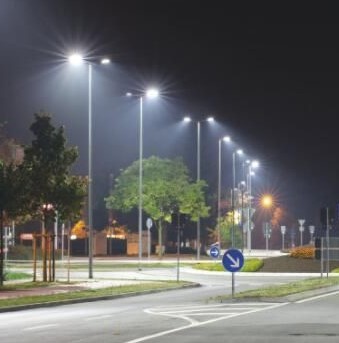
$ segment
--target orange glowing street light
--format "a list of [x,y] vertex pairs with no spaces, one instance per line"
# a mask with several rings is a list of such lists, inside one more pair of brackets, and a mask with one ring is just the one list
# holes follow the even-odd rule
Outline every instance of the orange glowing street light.
[[261,203],[264,208],[271,208],[273,204],[273,199],[271,195],[263,195],[262,200],[261,198]]

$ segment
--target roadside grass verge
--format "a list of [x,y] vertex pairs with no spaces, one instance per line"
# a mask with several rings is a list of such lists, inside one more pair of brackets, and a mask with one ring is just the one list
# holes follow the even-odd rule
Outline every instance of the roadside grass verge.
[[[95,289],[77,290],[64,293],[44,295],[28,296],[22,296],[14,298],[0,299],[0,308],[37,304],[52,302],[57,302],[69,300],[74,300],[90,298],[96,298],[115,296],[136,293],[141,293],[149,291],[157,291],[167,289],[175,289],[190,285],[190,282],[184,282],[168,281],[162,282],[150,282],[131,285],[125,285],[110,287]],[[52,283],[34,282],[28,282],[28,283],[17,285],[8,285],[0,288],[0,291],[23,290],[39,287],[49,287]],[[66,285],[66,283],[53,283],[52,285]]]
[[[237,293],[234,296],[234,298],[275,298],[287,296],[293,294],[322,288],[332,286],[339,285],[339,277],[331,277],[329,278],[315,278],[307,279],[295,282],[288,283],[283,285],[270,286],[259,289],[250,290]],[[225,296],[219,296],[213,299],[220,301],[232,298],[229,294]]]
[[[222,264],[221,260],[219,261],[201,263],[197,263],[192,266],[194,269],[210,271],[221,271],[225,272],[225,270]],[[244,263],[244,265],[240,271],[241,272],[254,272],[258,271],[262,267],[264,263],[262,259],[258,259],[255,258],[251,259],[246,259]]]
[[20,272],[15,272],[7,271],[5,274],[5,280],[9,281],[16,280],[21,280],[25,279],[32,278],[32,275],[28,273]]

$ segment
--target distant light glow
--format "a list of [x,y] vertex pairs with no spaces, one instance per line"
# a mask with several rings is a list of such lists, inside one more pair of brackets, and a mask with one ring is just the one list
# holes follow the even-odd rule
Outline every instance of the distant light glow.
[[247,159],[249,160],[246,160],[246,163],[249,164],[251,163],[251,160]]
[[273,199],[271,195],[270,195],[267,194],[262,196],[261,201],[262,206],[266,208],[270,208],[271,207],[273,203]]
[[68,59],[70,64],[75,65],[79,65],[83,63],[84,61],[84,59],[82,55],[77,53],[70,55]]
[[192,120],[189,116],[185,116],[183,120],[185,121],[183,122],[191,122]]
[[252,161],[251,166],[254,168],[258,168],[259,166],[259,162],[257,160],[253,160],[255,161]]
[[128,97],[132,97],[134,95],[130,92],[127,92],[126,95]]
[[251,171],[250,174],[251,176],[255,176],[255,172],[253,171]]
[[236,152],[238,153],[236,154],[242,155],[243,154],[243,150],[242,149],[238,149]]
[[110,64],[111,62],[109,58],[104,58],[101,60],[101,64]]
[[224,136],[223,139],[224,142],[231,142],[231,140],[230,136]]
[[206,120],[209,122],[214,122],[214,118],[210,116],[210,118],[209,116]]
[[157,89],[153,88],[152,88],[148,90],[147,89],[146,96],[149,98],[155,98],[159,96],[159,91]]

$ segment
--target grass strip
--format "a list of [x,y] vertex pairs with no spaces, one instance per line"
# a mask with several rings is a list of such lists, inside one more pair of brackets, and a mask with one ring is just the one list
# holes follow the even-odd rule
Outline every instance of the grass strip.
[[[225,272],[225,268],[223,266],[221,261],[214,261],[207,263],[206,262],[202,263],[197,263],[192,266],[195,269],[209,271],[220,271]],[[262,267],[264,263],[262,259],[252,258],[254,259],[246,259],[244,263],[244,265],[241,269],[240,272],[254,272],[258,271]]]
[[[110,296],[115,296],[129,293],[142,292],[154,290],[169,289],[174,289],[189,285],[189,282],[165,281],[167,282],[152,282],[129,285],[125,285],[110,287],[95,289],[91,289],[72,291],[64,293],[46,295],[26,296],[15,297],[17,298],[0,299],[0,308],[36,304],[42,303],[63,301],[68,300],[92,298]],[[26,289],[33,288],[32,284],[36,287],[48,287],[46,283],[28,283],[27,285],[17,285],[16,289]],[[0,291],[4,289],[5,288],[1,288]]]
[[[339,285],[339,277],[331,277],[329,278],[312,278],[280,285],[271,286],[258,289],[251,290],[240,292],[235,294],[234,298],[275,298],[282,297],[303,292],[332,286]],[[219,296],[213,299],[220,301],[232,298],[229,294],[224,296]]]

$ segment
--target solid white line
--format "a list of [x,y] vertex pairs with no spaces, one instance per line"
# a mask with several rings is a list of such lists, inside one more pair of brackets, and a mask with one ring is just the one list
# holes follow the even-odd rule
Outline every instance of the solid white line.
[[111,315],[107,314],[107,315],[96,316],[85,318],[84,321],[88,321],[99,320],[113,317],[113,315]]
[[23,331],[31,331],[43,329],[53,327],[60,326],[57,324],[48,324],[44,325],[37,326],[25,328],[24,327]]
[[301,303],[305,303],[306,302],[315,300],[325,297],[337,294],[339,294],[339,291],[334,291],[334,292],[323,294],[316,296],[305,299],[304,299],[294,302],[299,304]]
[[277,304],[264,308],[255,309],[247,312],[239,313],[229,316],[224,316],[217,318],[212,319],[202,322],[194,324],[187,325],[177,328],[160,332],[158,333],[142,337],[125,342],[126,343],[137,343],[145,341],[170,334],[176,332],[185,330],[194,327],[202,326],[208,324],[227,319],[244,315],[271,309],[283,306],[290,303],[279,303],[281,304]]

